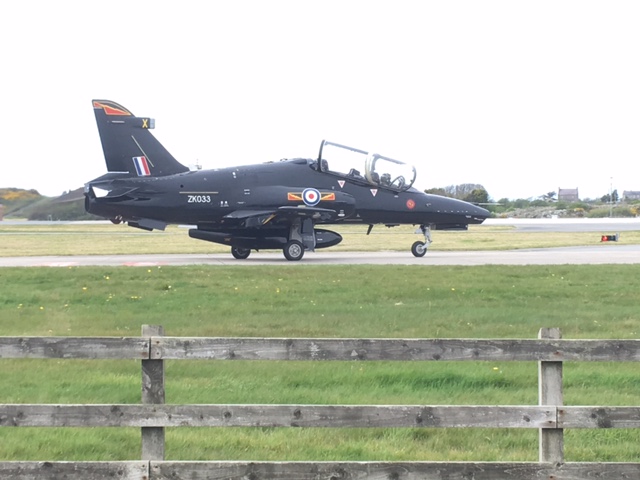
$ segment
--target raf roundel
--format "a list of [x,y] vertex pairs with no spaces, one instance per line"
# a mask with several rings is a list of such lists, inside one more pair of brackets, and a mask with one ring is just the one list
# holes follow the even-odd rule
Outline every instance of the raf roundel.
[[320,202],[321,198],[320,192],[316,189],[312,188],[306,188],[302,193],[302,198],[304,202],[307,206],[315,206]]

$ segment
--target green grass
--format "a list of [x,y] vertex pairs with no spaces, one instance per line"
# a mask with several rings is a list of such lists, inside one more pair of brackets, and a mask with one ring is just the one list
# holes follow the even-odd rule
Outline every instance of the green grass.
[[[189,238],[187,228],[169,226],[165,232],[147,232],[124,225],[100,224],[81,224],[35,225],[27,223],[18,225],[4,225],[0,224],[0,256],[83,255],[137,253],[229,253],[229,247]],[[471,225],[468,231],[434,231],[431,249],[443,251],[482,250],[494,250],[572,246],[600,244],[600,234],[592,232],[522,232],[510,227]],[[366,235],[367,226],[328,226],[339,232],[345,240],[329,251],[409,251],[412,243],[423,238],[415,233],[416,228],[407,225],[391,228],[376,226],[370,235]],[[640,244],[640,231],[623,232],[619,244]]]
[[[454,338],[535,338],[540,327],[561,327],[565,338],[638,338],[640,324],[638,279],[640,265],[542,266],[416,267],[284,265],[246,269],[211,266],[134,268],[128,267],[0,268],[0,332],[5,335],[139,336],[141,324],[161,324],[170,336],[218,336]],[[167,361],[167,403],[431,404],[537,404],[537,366],[530,362],[323,362]],[[173,428],[167,430],[167,458],[186,460],[226,459],[259,460],[465,460],[536,461],[538,431],[518,429],[401,429]],[[138,403],[140,399],[140,365],[137,361],[1,360],[0,365],[0,403]],[[137,429],[0,428],[0,460],[120,460],[140,458],[140,435]],[[568,363],[565,368],[565,403],[569,405],[640,405],[638,364]],[[566,438],[567,461],[636,461],[640,456],[639,430],[568,430]]]

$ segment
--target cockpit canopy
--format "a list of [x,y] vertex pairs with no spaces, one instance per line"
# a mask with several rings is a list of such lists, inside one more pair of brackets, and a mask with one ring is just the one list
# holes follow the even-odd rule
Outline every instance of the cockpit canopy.
[[415,181],[416,171],[413,166],[375,153],[370,153],[365,151],[323,140],[320,149],[318,161],[315,166],[318,170],[339,176],[358,181],[377,187],[386,188],[397,191],[409,190]]

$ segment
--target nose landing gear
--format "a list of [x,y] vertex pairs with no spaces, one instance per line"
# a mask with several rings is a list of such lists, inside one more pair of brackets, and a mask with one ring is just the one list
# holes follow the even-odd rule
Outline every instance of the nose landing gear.
[[426,254],[428,247],[432,241],[430,233],[430,226],[426,225],[421,225],[419,229],[414,233],[419,234],[423,234],[425,238],[425,242],[419,241],[414,242],[411,248],[412,254],[416,257],[422,257]]
[[422,257],[426,254],[427,250],[427,246],[425,242],[417,241],[412,244],[411,250],[412,254],[416,257]]

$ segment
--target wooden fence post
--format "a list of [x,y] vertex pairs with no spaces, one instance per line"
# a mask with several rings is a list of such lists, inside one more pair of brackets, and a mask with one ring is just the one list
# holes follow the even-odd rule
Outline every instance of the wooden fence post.
[[[165,391],[164,360],[158,360],[148,359],[142,361],[142,404],[165,404]],[[163,461],[165,458],[165,431],[164,427],[141,427],[142,449],[142,460],[148,460]],[[142,325],[142,337],[160,336],[164,336],[164,330],[162,326],[148,325]]]
[[[544,405],[563,406],[563,387],[562,383],[563,369],[563,363],[560,361],[539,361],[539,405]],[[539,461],[549,463],[564,463],[564,452],[563,429],[539,429]],[[538,339],[561,339],[561,332],[559,328],[542,328],[539,332]]]

